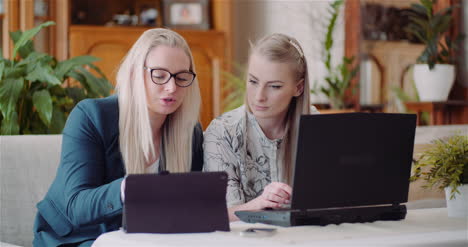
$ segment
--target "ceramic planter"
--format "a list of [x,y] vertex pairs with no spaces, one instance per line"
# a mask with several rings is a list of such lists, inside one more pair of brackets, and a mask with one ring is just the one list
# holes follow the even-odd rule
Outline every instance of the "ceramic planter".
[[459,217],[464,218],[468,217],[468,184],[463,184],[462,186],[458,187],[460,194],[455,194],[455,198],[454,199],[450,199],[450,194],[451,190],[450,186],[445,188],[445,193],[447,202],[448,216],[451,217]]
[[416,87],[419,95],[420,101],[446,101],[452,87],[454,83],[455,75],[455,69],[454,65],[446,64],[436,64],[432,70],[429,70],[429,66],[426,64],[415,64],[414,67],[413,74]]

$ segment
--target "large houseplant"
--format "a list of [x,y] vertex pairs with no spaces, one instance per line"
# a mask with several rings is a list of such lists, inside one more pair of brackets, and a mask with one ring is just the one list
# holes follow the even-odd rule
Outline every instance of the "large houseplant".
[[[445,190],[449,211],[449,216],[454,216],[462,214],[468,217],[468,135],[456,134],[446,139],[439,139],[432,141],[433,145],[422,153],[420,157],[415,163],[413,169],[413,174],[410,179],[412,181],[422,179],[426,181],[425,188],[431,188],[435,186],[441,190]],[[451,212],[451,206],[455,203],[465,203],[459,208],[464,208],[464,211],[460,213],[455,212]]]
[[404,29],[421,42],[425,44],[425,48],[422,53],[418,58],[413,73],[416,85],[421,101],[446,101],[455,79],[454,55],[454,51],[457,47],[456,44],[464,37],[460,35],[454,40],[450,39],[449,31],[453,23],[452,16],[453,9],[458,6],[452,6],[436,12],[434,10],[434,6],[435,0],[420,0],[420,4],[412,4],[410,8],[414,11],[409,13],[410,24]]
[[345,94],[347,90],[351,88],[351,82],[356,75],[359,69],[358,65],[353,65],[354,57],[349,58],[345,56],[342,57],[342,62],[334,67],[332,64],[331,50],[334,42],[333,37],[333,32],[335,28],[340,9],[344,2],[344,0],[338,0],[330,3],[330,10],[331,16],[328,23],[327,30],[324,42],[324,62],[327,73],[325,79],[326,85],[318,87],[317,84],[311,89],[311,93],[316,94],[322,93],[328,98],[331,108],[336,109],[343,109],[346,107],[345,102]]
[[[11,60],[4,58],[0,53],[0,134],[4,135],[27,134],[46,134],[61,133],[68,115],[72,108],[82,99],[109,95],[112,87],[101,71],[91,63],[99,60],[91,56],[79,56],[60,62],[50,55],[35,51],[31,39],[43,28],[54,24],[54,22],[46,22],[34,28],[24,32],[18,31],[10,33],[14,46]],[[71,80],[78,81],[80,86],[74,87],[64,87]],[[90,72],[91,69],[100,76],[96,76]]]

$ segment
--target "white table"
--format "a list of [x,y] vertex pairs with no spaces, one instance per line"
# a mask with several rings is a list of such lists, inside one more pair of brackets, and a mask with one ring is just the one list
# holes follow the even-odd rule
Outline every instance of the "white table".
[[95,242],[93,246],[99,247],[108,246],[220,246],[224,247],[233,246],[239,247],[244,246],[413,246],[452,246],[468,246],[468,218],[448,218],[446,208],[434,208],[430,209],[421,209],[409,210],[406,219],[402,221],[379,221],[371,223],[362,223],[319,226],[277,227],[277,233],[272,236],[262,237],[246,237],[240,236],[240,232],[250,227],[275,227],[269,225],[238,222],[231,223],[231,232],[222,232],[187,234],[126,234],[121,230],[107,233],[100,236]]

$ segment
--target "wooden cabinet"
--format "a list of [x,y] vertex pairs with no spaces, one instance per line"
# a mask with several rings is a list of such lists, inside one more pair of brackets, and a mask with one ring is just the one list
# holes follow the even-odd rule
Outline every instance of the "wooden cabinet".
[[[115,78],[118,66],[125,55],[138,38],[148,28],[130,27],[79,26],[70,26],[69,32],[70,50],[70,56],[89,55],[98,57],[102,60],[96,63],[112,83],[115,84]],[[217,31],[201,31],[175,30],[186,39],[192,51],[194,57],[195,67],[200,86],[202,98],[201,123],[205,129],[218,111],[219,103],[219,85],[220,81],[219,77],[221,66],[225,64],[226,53],[225,44],[225,36],[223,32]]]

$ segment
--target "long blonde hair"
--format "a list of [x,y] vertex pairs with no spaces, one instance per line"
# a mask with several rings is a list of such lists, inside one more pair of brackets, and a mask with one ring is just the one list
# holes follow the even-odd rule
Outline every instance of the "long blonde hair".
[[[149,161],[150,157],[155,155],[152,131],[150,124],[144,81],[144,69],[146,58],[151,49],[159,45],[180,48],[186,53],[190,60],[190,70],[196,73],[192,54],[188,45],[182,36],[171,30],[156,28],[144,32],[136,42],[123,60],[117,73],[117,82],[116,91],[118,95],[119,109],[119,136],[120,148],[127,174],[145,173],[145,164]],[[191,167],[193,130],[199,118],[201,100],[198,80],[196,78],[189,88],[181,106],[173,113],[167,117],[162,127],[162,148],[165,152],[160,157],[165,156],[166,169],[172,172],[178,172],[189,171]]]
[[[251,46],[249,61],[253,54],[257,54],[262,56],[273,62],[286,63],[291,64],[294,71],[296,82],[304,80],[304,86],[302,94],[292,99],[286,116],[286,133],[282,141],[283,147],[280,152],[280,160],[282,165],[280,168],[283,172],[283,181],[289,182],[292,181],[293,162],[293,155],[295,155],[298,126],[301,114],[310,114],[310,94],[309,77],[307,67],[307,62],[302,49],[297,40],[284,34],[275,33],[259,40]],[[249,106],[247,97],[245,97],[245,106],[248,111],[252,112]]]

